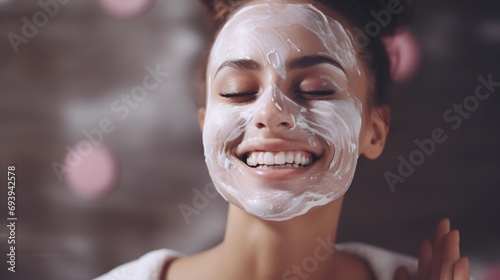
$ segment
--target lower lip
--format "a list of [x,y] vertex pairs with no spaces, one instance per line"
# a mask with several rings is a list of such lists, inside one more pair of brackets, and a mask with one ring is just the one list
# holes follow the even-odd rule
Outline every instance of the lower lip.
[[311,169],[312,166],[316,163],[317,159],[306,167],[300,167],[296,168],[292,167],[253,167],[255,168],[249,166],[239,159],[238,158],[239,163],[245,168],[250,171],[250,174],[258,178],[262,179],[275,181],[282,180],[287,180],[291,179],[295,177],[304,176],[304,173]]

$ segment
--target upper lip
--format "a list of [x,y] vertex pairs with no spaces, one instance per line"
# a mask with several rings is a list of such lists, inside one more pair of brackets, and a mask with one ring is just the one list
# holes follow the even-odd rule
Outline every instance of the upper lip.
[[236,151],[236,155],[239,159],[243,159],[251,152],[264,152],[299,151],[303,151],[311,153],[315,159],[320,158],[322,151],[318,150],[314,150],[310,145],[303,143],[297,142],[293,142],[277,139],[269,139],[256,142],[245,144],[240,145]]

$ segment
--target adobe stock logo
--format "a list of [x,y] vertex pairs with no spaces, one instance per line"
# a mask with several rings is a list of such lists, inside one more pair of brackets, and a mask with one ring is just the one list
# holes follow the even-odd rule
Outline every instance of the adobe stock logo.
[[326,241],[319,237],[315,238],[318,244],[314,249],[311,256],[304,258],[300,265],[293,265],[290,269],[285,271],[282,275],[281,280],[299,280],[308,279],[312,273],[314,273],[318,268],[319,264],[327,260],[334,252],[334,243],[332,242],[331,235],[327,235]]
[[80,141],[75,148],[66,145],[67,157],[64,163],[53,161],[51,165],[59,181],[63,181],[63,175],[67,172],[72,172],[85,158],[91,154],[94,148],[100,146],[106,136],[113,132],[116,128],[115,124],[119,121],[123,121],[132,115],[132,111],[138,108],[142,102],[143,102],[159,88],[163,82],[170,74],[162,70],[160,64],[156,64],[156,68],[149,66],[145,67],[146,75],[142,78],[142,83],[132,88],[130,92],[121,94],[119,98],[114,99],[111,103],[109,107],[110,112],[114,113],[116,118],[114,119],[107,117],[100,119],[96,128],[90,130],[84,129],[80,132],[85,140]]
[[[432,129],[431,136],[422,140],[416,139],[414,141],[416,148],[410,152],[407,157],[398,156],[399,164],[396,172],[384,171],[384,177],[388,185],[392,192],[395,192],[395,187],[397,183],[402,183],[415,172],[416,168],[424,164],[427,158],[433,155],[437,149],[438,145],[443,143],[449,139],[445,129],[446,128],[439,127]],[[493,80],[493,75],[489,74],[487,78],[481,75],[477,77],[478,83],[473,94],[469,95],[463,99],[461,103],[455,103],[442,114],[444,123],[449,124],[452,130],[458,130],[462,125],[465,119],[470,118],[473,112],[478,110],[482,102],[490,98],[500,85],[500,81],[498,82]]]
[[6,35],[15,53],[18,54],[20,50],[19,49],[20,44],[28,44],[30,39],[31,39],[38,35],[40,29],[45,27],[49,23],[49,19],[55,17],[59,13],[60,9],[60,5],[64,5],[68,4],[72,0],[40,0],[37,2],[41,9],[33,14],[30,20],[25,16],[20,19],[23,23],[20,34],[10,32]]
[[210,200],[215,198],[219,196],[219,194],[212,182],[208,182],[203,188],[203,191],[197,188],[193,188],[192,190],[194,194],[191,205],[183,203],[180,203],[178,206],[180,212],[186,224],[189,225],[191,221],[191,216],[195,215],[198,216],[201,212],[203,210],[209,206]]
[[383,28],[387,27],[392,20],[393,15],[400,14],[404,8],[401,4],[399,0],[390,0],[387,4],[387,9],[376,12],[372,10],[370,13],[374,19],[366,24],[364,30],[362,30],[356,27],[354,29],[356,34],[354,36],[356,40],[361,48],[368,46],[371,41],[371,38],[377,37],[381,32]]

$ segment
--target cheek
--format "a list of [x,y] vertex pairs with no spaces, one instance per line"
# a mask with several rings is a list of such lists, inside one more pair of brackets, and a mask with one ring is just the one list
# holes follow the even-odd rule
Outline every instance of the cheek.
[[223,146],[233,141],[242,135],[246,126],[250,120],[249,106],[234,106],[227,104],[220,103],[216,104],[211,104],[207,104],[207,111],[205,119],[203,136],[205,148],[213,148]]
[[315,106],[299,117],[300,123],[304,123],[307,127],[320,136],[331,145],[337,145],[349,142],[358,145],[358,138],[361,126],[361,116],[362,112],[361,103],[355,98],[345,100],[325,101],[316,102]]

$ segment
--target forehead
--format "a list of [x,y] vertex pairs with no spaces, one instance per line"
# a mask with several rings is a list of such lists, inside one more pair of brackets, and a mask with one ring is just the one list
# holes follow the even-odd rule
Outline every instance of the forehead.
[[215,41],[210,54],[209,68],[215,68],[227,59],[252,59],[265,61],[279,59],[284,60],[293,55],[326,54],[337,60],[345,69],[356,69],[356,59],[352,37],[346,28],[338,21],[326,15],[311,4],[264,3],[243,7],[229,20],[221,30]]

